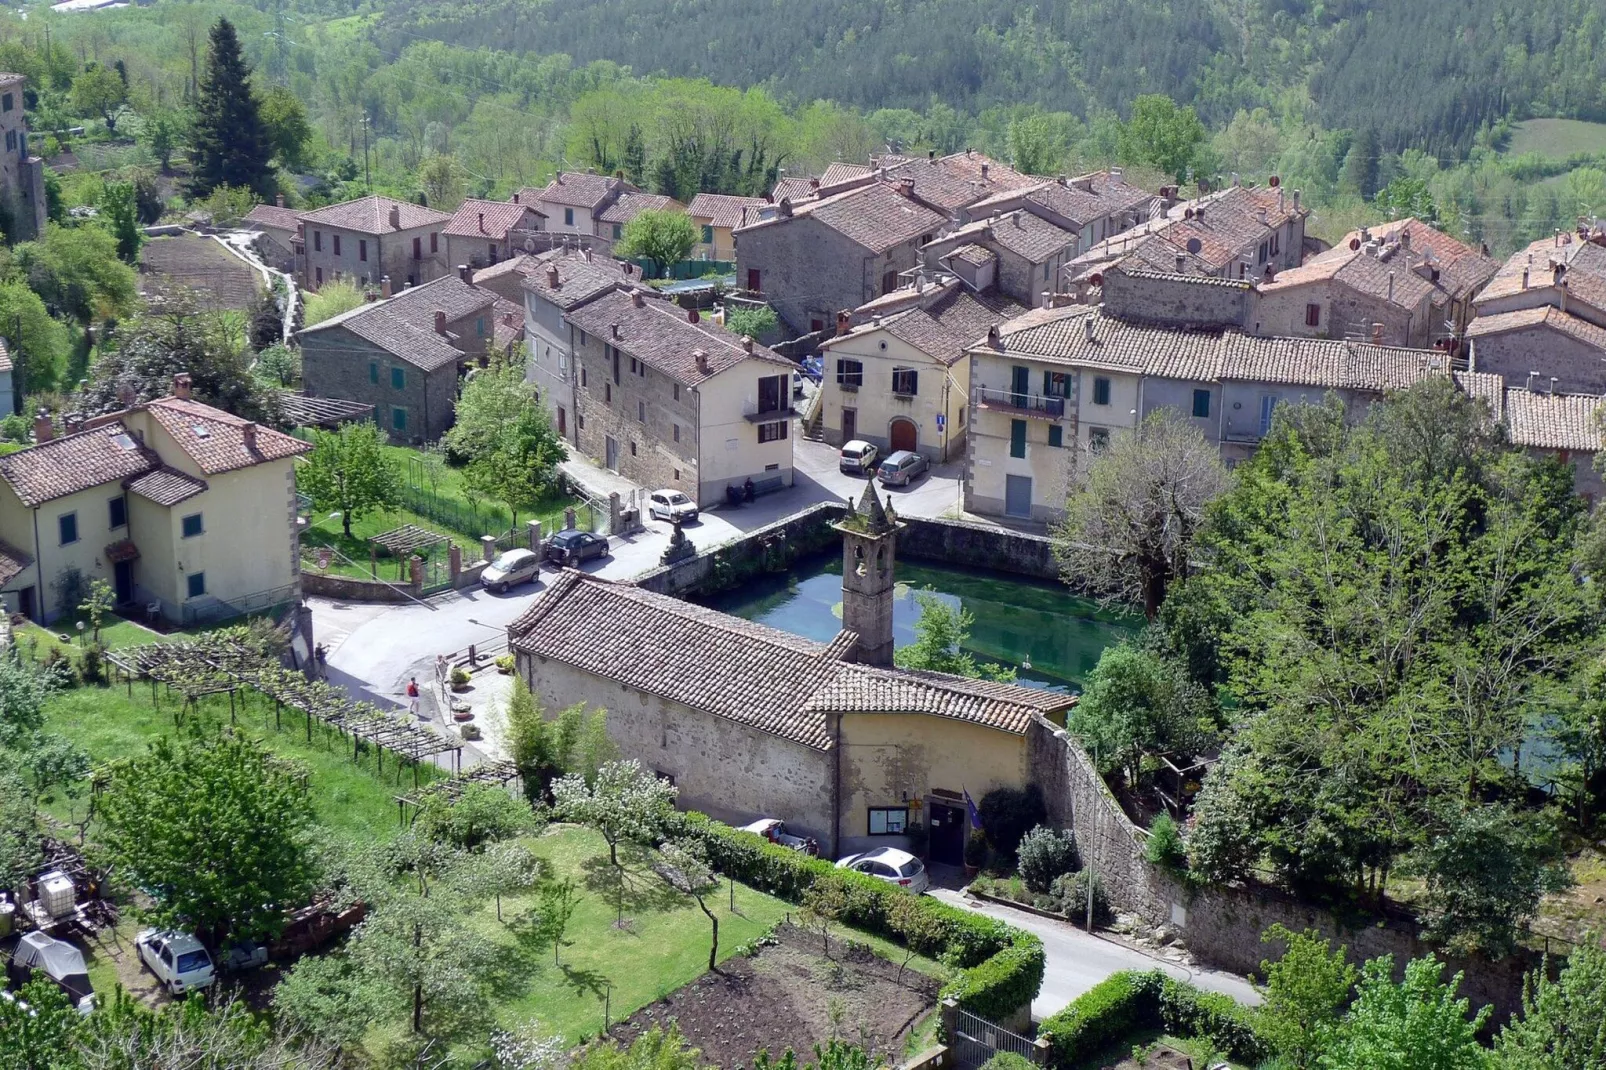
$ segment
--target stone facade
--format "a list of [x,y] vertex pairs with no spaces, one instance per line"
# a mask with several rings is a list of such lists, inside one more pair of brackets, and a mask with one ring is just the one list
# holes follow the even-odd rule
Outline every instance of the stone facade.
[[854,656],[862,664],[890,666],[893,661],[894,564],[896,552],[897,526],[887,516],[875,494],[873,481],[866,485],[865,504],[855,517],[848,518],[838,525],[842,538],[843,564],[842,573],[843,629],[858,634],[859,640]]
[[989,569],[1044,580],[1058,580],[1059,569],[1050,540],[1045,536],[959,520],[900,517],[901,528],[898,535],[898,551],[901,557],[917,558]]
[[1478,334],[1475,319],[1471,347],[1471,368],[1475,371],[1502,375],[1512,386],[1527,386],[1531,373],[1537,373],[1532,381],[1541,389],[1550,389],[1550,380],[1554,376],[1556,392],[1606,394],[1606,352],[1574,334],[1539,323],[1527,328],[1484,334]]
[[[303,390],[310,395],[351,400],[374,405],[374,420],[396,442],[435,441],[453,424],[459,374],[456,364],[424,371],[398,355],[343,328],[302,335]],[[476,338],[472,315],[448,326],[465,341]]]
[[581,451],[642,487],[676,489],[699,501],[698,431],[700,394],[637,358],[628,356],[604,339],[577,331],[573,349],[579,379],[573,386],[577,418],[572,435]]
[[1250,327],[1257,321],[1258,296],[1252,283],[1193,275],[1178,275],[1111,269],[1104,274],[1102,298],[1104,312],[1111,316],[1185,328],[1229,326]]
[[5,211],[5,238],[12,242],[31,240],[43,233],[47,216],[43,163],[41,157],[31,154],[23,99],[25,79],[22,74],[0,74],[0,137],[3,141],[3,150],[0,154],[0,205]]

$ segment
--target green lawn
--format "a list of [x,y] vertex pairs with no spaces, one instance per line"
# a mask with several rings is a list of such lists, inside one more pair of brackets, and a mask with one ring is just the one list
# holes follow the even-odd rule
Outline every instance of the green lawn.
[[1606,153],[1606,124],[1570,119],[1547,119],[1527,119],[1514,127],[1506,152],[1512,156],[1533,153],[1549,158],[1564,159],[1578,153]]
[[[318,822],[336,836],[351,841],[390,838],[399,829],[394,795],[412,791],[413,775],[387,753],[381,775],[374,747],[366,746],[359,760],[353,763],[351,742],[315,722],[308,744],[305,718],[291,710],[281,712],[282,729],[275,729],[273,704],[258,694],[236,697],[236,725],[260,737],[276,754],[301,762],[308,771],[308,788]],[[80,687],[55,696],[48,707],[46,730],[64,735],[85,748],[95,762],[142,753],[150,741],[175,731],[174,715],[182,699],[158,692],[159,704],[153,704],[150,682],[134,682],[131,697],[126,686]],[[202,700],[199,716],[216,725],[229,724],[228,695],[215,695]],[[73,804],[58,798],[46,807],[57,818],[68,818]],[[426,765],[420,777],[431,780],[443,774]],[[80,814],[85,804],[81,798],[75,804]]]
[[[38,656],[43,658],[52,648],[71,648],[67,651],[77,657],[82,648],[77,627],[77,620],[63,618],[46,627],[31,623],[24,625],[15,632],[16,641],[26,649],[30,643],[38,643]],[[177,639],[183,636],[165,635],[115,615],[107,614],[103,619],[100,635],[101,645],[108,649],[118,649]],[[92,633],[86,620],[82,635],[85,642],[91,641]],[[60,637],[64,635],[68,637],[65,643]]]

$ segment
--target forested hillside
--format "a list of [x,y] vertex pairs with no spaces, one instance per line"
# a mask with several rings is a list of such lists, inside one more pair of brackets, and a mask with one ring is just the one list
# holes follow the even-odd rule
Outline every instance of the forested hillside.
[[566,53],[581,61],[604,59],[628,65],[638,73],[707,78],[719,84],[766,87],[798,100],[830,99],[864,108],[925,108],[935,99],[972,114],[1000,104],[1030,104],[1087,117],[1104,108],[1124,114],[1139,94],[1159,92],[1195,106],[1208,124],[1225,124],[1240,108],[1301,108],[1307,86],[1314,119],[1331,128],[1375,127],[1385,152],[1417,147],[1439,154],[1464,154],[1480,127],[1504,117],[1534,114],[1606,119],[1606,16],[1597,0],[989,0],[799,0],[762,4],[746,0],[504,0],[442,4],[434,0],[402,0],[389,6],[380,34],[398,46],[418,34],[473,47]]

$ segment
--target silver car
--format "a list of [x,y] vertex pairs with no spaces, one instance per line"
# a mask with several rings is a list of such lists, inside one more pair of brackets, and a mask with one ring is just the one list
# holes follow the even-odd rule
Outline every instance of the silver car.
[[540,556],[530,549],[516,548],[502,553],[484,569],[481,575],[482,586],[494,592],[504,593],[513,586],[538,579],[541,562]]
[[929,463],[923,455],[907,450],[899,450],[891,454],[882,462],[877,470],[877,477],[884,486],[907,486],[920,476],[926,474],[929,468]]

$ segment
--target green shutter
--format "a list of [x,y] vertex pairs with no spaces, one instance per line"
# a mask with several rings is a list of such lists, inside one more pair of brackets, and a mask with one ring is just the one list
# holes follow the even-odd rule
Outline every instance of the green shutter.
[[391,370],[391,382],[394,389],[405,389],[406,383],[406,378],[405,369],[401,367],[393,367]]
[[1011,420],[1010,457],[1021,458],[1026,457],[1026,433],[1027,425],[1024,420]]
[[371,383],[377,384],[379,380],[379,370],[377,362],[371,361],[369,367],[369,375]]
[[1049,426],[1048,437],[1048,444],[1052,447],[1063,447],[1063,429],[1059,424],[1054,424]]
[[398,407],[392,409],[393,423],[393,429],[399,431],[405,431],[407,427],[407,413],[405,409]]

